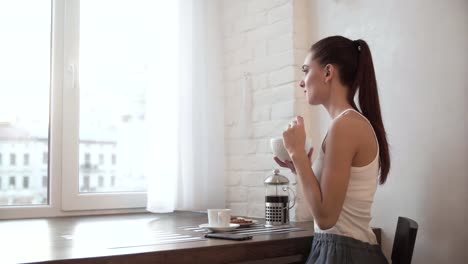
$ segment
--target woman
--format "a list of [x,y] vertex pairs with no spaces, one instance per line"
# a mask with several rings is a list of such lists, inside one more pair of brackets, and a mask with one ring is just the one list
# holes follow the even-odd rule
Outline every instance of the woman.
[[[369,224],[371,220],[371,208],[378,182],[385,183],[390,167],[390,160],[385,131],[382,121],[372,57],[367,43],[363,40],[352,41],[342,36],[333,36],[321,40],[312,46],[302,68],[305,75],[300,85],[304,92],[308,103],[314,105],[323,105],[328,112],[332,120],[323,142],[317,159],[311,167],[310,160],[312,150],[307,154],[304,147],[306,137],[302,116],[292,121],[283,133],[283,142],[293,162],[282,161],[275,157],[275,161],[281,166],[290,168],[297,175],[303,189],[304,197],[308,204],[314,218],[315,230],[312,248],[307,263],[388,263],[377,243],[376,238]],[[359,109],[353,100],[359,88]]]

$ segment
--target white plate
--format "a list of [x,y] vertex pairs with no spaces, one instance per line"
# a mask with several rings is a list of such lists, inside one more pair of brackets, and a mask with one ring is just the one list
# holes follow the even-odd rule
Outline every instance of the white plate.
[[258,223],[258,222],[257,220],[249,219],[243,219],[246,220],[253,221],[250,223],[236,223],[240,225],[240,227],[248,227],[254,224]]
[[239,227],[241,225],[237,224],[232,224],[232,223],[228,226],[225,227],[211,226],[207,223],[206,224],[202,224],[198,226],[201,228],[207,229],[214,232],[224,232],[233,230]]

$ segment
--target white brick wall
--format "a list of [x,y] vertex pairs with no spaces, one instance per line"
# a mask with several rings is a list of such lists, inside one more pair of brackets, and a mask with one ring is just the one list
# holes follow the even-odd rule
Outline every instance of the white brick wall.
[[[285,85],[283,84],[291,83],[291,77],[294,77],[295,73],[296,70],[297,72],[297,68],[293,66],[288,66],[275,71],[272,71],[269,75],[269,84],[272,86]],[[300,90],[297,84],[293,82],[293,86],[298,90]],[[287,88],[290,89],[290,87]]]
[[271,106],[256,106],[258,107],[254,107],[252,114],[252,121],[255,122],[266,121],[270,120],[270,115],[272,111]]
[[272,105],[271,115],[270,116],[272,120],[285,119],[295,115],[296,111],[295,112],[295,107],[296,101],[294,100],[289,100],[291,101],[280,102]]
[[[264,217],[264,180],[278,165],[274,162],[270,149],[270,138],[280,135],[292,117],[299,113],[303,114],[307,111],[302,92],[297,86],[301,77],[300,68],[309,45],[307,23],[307,10],[303,10],[308,1],[301,0],[243,0],[237,1],[225,0],[223,5],[224,41],[224,60],[225,108],[226,178],[227,206],[232,209],[234,215]],[[241,124],[243,93],[244,85],[250,85],[250,98],[253,105],[247,119],[248,124]],[[294,176],[285,169],[281,172],[295,182]],[[246,72],[250,75],[247,83],[243,78]],[[305,215],[304,211],[297,213],[293,210],[292,215]],[[246,127],[250,128],[251,133],[246,133]]]
[[229,187],[227,190],[227,198],[229,202],[247,202],[248,196],[248,189],[247,187],[239,186],[232,186],[234,187]]
[[234,139],[232,140],[228,140],[226,143],[226,153],[229,155],[240,155],[255,154],[256,152],[256,147],[255,143],[257,143],[253,140],[245,139]]
[[268,13],[268,23],[272,24],[272,23],[285,19],[291,19],[293,15],[293,1],[286,1],[285,3],[277,7],[272,8]]
[[266,43],[267,43],[267,54],[270,55],[288,51],[292,49],[293,47],[293,41],[292,43],[293,38],[293,34],[291,33],[286,33],[286,34],[278,36],[268,40]]

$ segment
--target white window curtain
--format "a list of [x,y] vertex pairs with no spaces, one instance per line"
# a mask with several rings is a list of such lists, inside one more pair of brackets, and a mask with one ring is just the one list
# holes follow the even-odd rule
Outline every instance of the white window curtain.
[[[148,190],[147,210],[160,213],[181,210],[201,211],[210,208],[221,208],[225,207],[224,163],[224,114],[222,76],[221,43],[222,34],[219,21],[219,0],[182,0],[180,1],[162,1],[156,15],[161,16],[161,22],[157,26],[165,39],[156,47],[161,59],[154,73],[158,78],[149,96],[147,108],[148,120],[152,120],[147,130],[149,139],[146,156],[146,175],[148,182]],[[179,31],[172,30],[179,27]]]

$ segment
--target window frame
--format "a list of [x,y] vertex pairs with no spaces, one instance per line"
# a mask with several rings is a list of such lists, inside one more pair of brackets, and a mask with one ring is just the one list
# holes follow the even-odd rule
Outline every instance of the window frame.
[[79,190],[79,110],[80,104],[79,100],[80,96],[79,81],[79,32],[80,16],[79,9],[79,0],[75,0],[66,2],[65,10],[63,38],[64,42],[63,63],[64,74],[63,85],[63,105],[68,107],[63,107],[63,116],[68,118],[62,118],[63,126],[62,139],[62,151],[64,159],[62,163],[62,209],[66,211],[73,210],[88,210],[129,208],[144,207],[146,203],[146,192],[129,192],[95,193],[90,192],[82,193]]
[[78,189],[79,171],[79,122],[79,91],[77,66],[78,64],[79,0],[51,0],[51,49],[50,72],[49,134],[48,171],[48,204],[40,205],[0,206],[0,219],[12,219],[23,218],[105,214],[145,212],[146,200],[146,192],[87,193],[80,193]]

